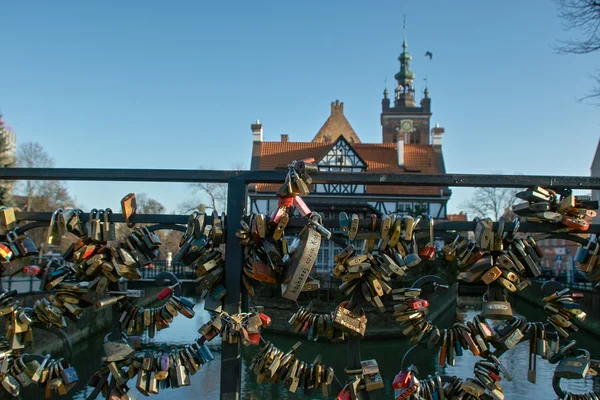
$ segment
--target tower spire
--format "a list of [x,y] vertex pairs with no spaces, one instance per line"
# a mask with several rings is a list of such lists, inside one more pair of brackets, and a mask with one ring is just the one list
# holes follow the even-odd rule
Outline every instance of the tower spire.
[[403,50],[398,59],[400,62],[400,71],[394,76],[398,83],[395,93],[395,106],[415,106],[413,82],[416,75],[410,70],[410,61],[412,58],[408,52],[408,47],[406,37],[406,16],[404,16],[404,22],[403,26],[404,36],[402,47]]

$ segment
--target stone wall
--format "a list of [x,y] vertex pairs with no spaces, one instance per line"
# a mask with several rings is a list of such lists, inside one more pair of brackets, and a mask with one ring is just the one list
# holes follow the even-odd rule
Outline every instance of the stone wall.
[[[76,322],[67,319],[67,327],[65,332],[70,340],[72,345],[74,345],[92,335],[99,332],[109,332],[111,324],[112,313],[110,308],[96,312],[91,307],[86,309],[81,318]],[[57,352],[62,353],[68,351],[68,344],[64,334],[59,329],[53,328],[48,329],[37,327],[33,327],[34,342],[32,347],[27,347],[27,352],[39,354],[49,352],[53,354]],[[35,293],[31,294],[17,294],[20,305],[26,307],[32,307],[35,302],[40,299],[49,295],[51,293]],[[163,288],[156,287],[145,288],[145,297],[135,303],[145,306],[150,304],[156,300],[156,295]],[[3,317],[0,329],[5,333],[5,320]]]

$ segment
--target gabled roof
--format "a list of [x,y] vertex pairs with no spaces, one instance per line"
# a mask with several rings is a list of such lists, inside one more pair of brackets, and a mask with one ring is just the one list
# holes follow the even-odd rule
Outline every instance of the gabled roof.
[[[396,143],[375,144],[359,143],[349,144],[364,161],[367,166],[367,172],[378,172],[382,173],[389,172],[403,172],[433,174],[442,172],[438,170],[434,151],[432,146],[428,145],[408,144],[404,146],[404,169],[398,166]],[[285,169],[291,161],[312,157],[318,161],[332,147],[332,143],[296,142],[262,142],[258,162],[258,170],[264,170]],[[414,195],[441,196],[441,187],[390,186],[378,185],[367,185],[366,194],[387,195]],[[279,185],[257,184],[257,192],[276,192]]]
[[[334,142],[330,144],[330,145],[320,157],[315,157],[315,162],[318,164],[339,142],[344,142],[350,149],[354,149],[354,148],[351,143],[349,143],[347,139],[343,136],[339,136],[337,140]],[[362,164],[366,166],[367,165],[366,161],[362,158],[358,152],[354,151],[358,159]]]
[[338,137],[343,136],[351,143],[360,143],[360,140],[352,127],[344,115],[343,110],[344,103],[337,100],[331,103],[331,113],[329,117],[315,136],[311,142],[324,142],[331,143],[337,141]]

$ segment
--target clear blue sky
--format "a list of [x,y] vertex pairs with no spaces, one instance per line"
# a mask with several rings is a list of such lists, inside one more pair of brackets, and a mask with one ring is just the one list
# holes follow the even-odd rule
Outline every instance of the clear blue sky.
[[[296,1],[131,1],[2,1],[0,5],[1,29],[0,108],[21,142],[41,142],[60,167],[227,168],[240,164],[249,167],[251,138],[250,123],[258,118],[264,123],[265,140],[279,140],[280,134],[288,133],[293,141],[310,141],[329,114],[329,103],[337,98],[344,102],[346,115],[363,142],[378,142],[382,139],[379,118],[385,77],[392,92],[394,75],[399,67],[397,58],[401,50],[403,13],[407,15],[409,50],[412,54],[418,93],[423,89],[423,76],[428,75],[434,119],[447,129],[442,144],[448,173],[512,173],[587,176],[599,136],[599,109],[578,101],[593,83],[588,75],[599,67],[599,54],[583,56],[554,54],[552,44],[573,34],[564,31],[551,0],[505,1]],[[190,195],[185,184],[68,183],[77,200],[87,207],[118,207],[118,200],[129,191],[145,192],[173,210]],[[456,211],[470,190],[456,188],[449,209]],[[427,49],[434,53],[431,63],[423,56]]]

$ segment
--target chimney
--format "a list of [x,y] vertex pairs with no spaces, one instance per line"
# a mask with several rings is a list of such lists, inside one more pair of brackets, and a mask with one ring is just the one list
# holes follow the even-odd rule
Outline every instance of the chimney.
[[289,140],[289,135],[287,134],[281,134],[281,142],[287,143]]
[[343,114],[343,109],[344,103],[339,101],[340,100],[336,100],[336,101],[331,103],[331,114],[338,113]]
[[397,135],[396,140],[397,138],[397,149],[398,165],[400,168],[404,168],[404,132],[402,131],[397,127],[396,129]]
[[439,126],[439,122],[432,130],[432,145],[434,146],[441,147],[442,145],[442,135],[445,131],[445,129],[444,128]]
[[263,140],[263,126],[257,118],[256,123],[252,124],[251,123],[251,128],[253,135],[253,141],[256,142],[262,142]]

